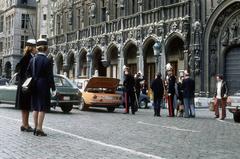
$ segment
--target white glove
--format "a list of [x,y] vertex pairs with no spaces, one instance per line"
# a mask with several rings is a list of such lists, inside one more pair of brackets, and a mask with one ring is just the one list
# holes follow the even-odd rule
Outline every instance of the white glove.
[[54,92],[53,90],[51,94],[54,98],[55,97],[57,93],[56,90]]

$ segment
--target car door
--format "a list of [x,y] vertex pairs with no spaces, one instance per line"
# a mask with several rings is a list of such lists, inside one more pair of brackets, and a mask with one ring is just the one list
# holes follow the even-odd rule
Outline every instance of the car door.
[[0,102],[5,103],[10,103],[14,104],[16,99],[17,83],[16,76],[15,74],[8,84],[1,86],[0,87]]

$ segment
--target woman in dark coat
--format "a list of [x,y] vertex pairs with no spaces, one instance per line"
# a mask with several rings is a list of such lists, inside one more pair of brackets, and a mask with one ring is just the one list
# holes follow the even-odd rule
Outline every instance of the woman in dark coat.
[[29,116],[29,112],[31,109],[31,95],[28,93],[23,93],[22,90],[22,85],[26,79],[27,78],[26,74],[27,68],[29,64],[30,61],[36,52],[36,41],[33,39],[29,39],[26,44],[26,46],[24,50],[24,55],[20,61],[17,65],[17,76],[18,84],[16,98],[16,103],[15,107],[22,110],[22,125],[20,128],[21,131],[33,132],[33,130],[29,125],[29,120],[28,122]]
[[35,59],[35,70],[33,78],[34,78],[36,82],[35,83],[34,90],[32,94],[32,103],[33,115],[35,127],[34,135],[41,136],[47,136],[47,134],[43,132],[43,131],[42,127],[46,111],[50,110],[50,97],[51,99],[50,88],[51,88],[54,93],[55,94],[56,94],[53,73],[52,62],[51,60],[47,58],[47,52],[48,48],[47,44],[47,40],[43,39],[39,39],[37,42],[37,47],[38,53],[34,58],[34,59],[30,61],[30,64],[27,72],[31,77],[33,74],[33,62]]

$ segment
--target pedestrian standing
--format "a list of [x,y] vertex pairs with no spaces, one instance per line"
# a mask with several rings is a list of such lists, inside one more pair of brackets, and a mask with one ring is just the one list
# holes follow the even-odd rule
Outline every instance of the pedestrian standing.
[[223,75],[218,74],[216,77],[217,82],[216,85],[215,97],[217,100],[217,102],[215,106],[215,118],[219,118],[219,106],[221,103],[222,111],[222,112],[220,120],[224,120],[226,116],[226,104],[228,92],[228,88],[226,83],[223,79]]
[[175,106],[174,105],[175,102],[174,101],[175,96],[176,92],[175,93],[176,87],[176,78],[173,74],[172,70],[169,70],[168,73],[168,103],[169,117],[173,117],[175,116],[174,111]]
[[136,107],[140,108],[139,101],[140,94],[141,90],[141,83],[143,80],[143,78],[140,71],[136,74],[135,79],[135,88],[136,98],[137,96],[136,101]]
[[154,116],[160,116],[158,117],[162,116],[160,114],[162,103],[164,92],[164,86],[163,82],[161,78],[161,74],[159,72],[156,76],[156,77],[153,81],[151,85],[151,88],[153,92],[153,96],[154,112]]
[[187,118],[191,117],[195,117],[195,108],[194,101],[195,85],[195,81],[189,77],[189,73],[185,71],[184,76],[183,85],[182,83],[183,91],[184,108],[184,117]]
[[135,92],[134,88],[135,86],[135,82],[134,78],[129,71],[128,67],[127,69],[126,67],[124,73],[125,74],[125,78],[123,84],[125,88],[126,97],[125,100],[125,108],[126,106],[125,114],[128,114],[129,112],[129,108],[131,105],[131,110],[132,114],[135,114],[136,109],[135,108]]
[[[53,70],[51,60],[47,58],[48,45],[47,40],[43,39],[39,39],[37,42],[37,46],[38,54],[34,57],[35,59],[30,61],[30,63],[28,69],[28,74],[32,76],[34,75],[35,83],[34,91],[32,94],[32,105],[34,122],[35,128],[34,135],[39,136],[47,136],[46,132],[45,134],[42,128],[44,119],[45,117],[45,112],[50,110],[50,98],[51,96],[50,91],[50,87],[54,93],[56,93],[55,88],[53,73]],[[35,72],[33,72],[33,63],[35,63]]]
[[184,77],[185,76],[180,76],[179,79],[179,81],[177,85],[178,91],[178,99],[177,112],[177,116],[182,117],[183,117],[184,110],[184,106],[183,102],[184,104],[183,99],[183,88],[182,84]]
[[22,119],[22,125],[20,128],[21,131],[32,132],[33,132],[33,130],[31,126],[29,124],[29,112],[31,109],[31,95],[29,92],[25,92],[23,93],[22,89],[22,85],[27,78],[26,72],[30,61],[36,52],[36,40],[32,39],[28,39],[30,40],[27,40],[26,45],[24,51],[24,55],[21,59],[19,63],[17,65],[17,77],[18,83],[16,96],[16,100],[15,107],[19,109],[21,109]]

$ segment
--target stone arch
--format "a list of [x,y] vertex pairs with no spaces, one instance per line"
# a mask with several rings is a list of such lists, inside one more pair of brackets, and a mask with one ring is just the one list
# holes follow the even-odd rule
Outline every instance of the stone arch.
[[103,66],[102,59],[103,51],[100,46],[95,46],[92,51],[92,71],[94,72],[91,72],[95,75],[104,76],[106,76],[106,68],[107,67]]
[[63,74],[63,61],[64,63],[63,53],[59,52],[60,53],[57,53],[55,61],[56,61],[57,74]]
[[8,77],[10,80],[11,77],[12,65],[10,61],[8,61],[5,63],[4,70],[5,73],[7,79]]
[[86,77],[87,75],[87,53],[88,53],[86,48],[82,48],[79,53],[79,75],[82,76]]
[[151,83],[151,82],[155,77],[155,75],[157,71],[156,69],[157,65],[156,61],[156,57],[154,57],[153,46],[156,42],[158,40],[157,37],[151,36],[150,36],[146,38],[143,43],[143,55],[144,71],[144,76],[149,87]]
[[75,62],[76,62],[75,58],[75,54],[72,50],[68,52],[67,57],[67,70],[66,68],[68,76],[70,78],[74,78],[75,76]]
[[182,35],[179,33],[175,32],[175,33],[170,34],[167,38],[165,42],[165,62],[171,64],[173,68],[173,74],[178,77],[180,69],[181,70],[184,70],[184,41]]
[[123,48],[123,49],[124,65],[128,66],[130,71],[130,73],[135,74],[137,71],[138,70],[137,65],[137,55],[138,47],[137,43],[131,40],[128,40],[125,44]]
[[224,65],[225,55],[224,50],[227,50],[224,41],[226,37],[225,34],[227,30],[225,29],[230,25],[229,22],[231,20],[234,15],[239,14],[240,0],[233,0],[231,1],[223,1],[214,11],[208,20],[204,34],[204,69],[203,67],[205,74],[204,75],[205,90],[212,95],[214,91],[215,87],[215,74],[218,73],[224,73]]
[[111,43],[108,47],[106,53],[107,62],[109,65],[109,67],[107,67],[107,76],[110,77],[118,78],[119,77],[118,73],[119,75],[118,59],[119,55],[119,50],[118,46],[114,43]]

